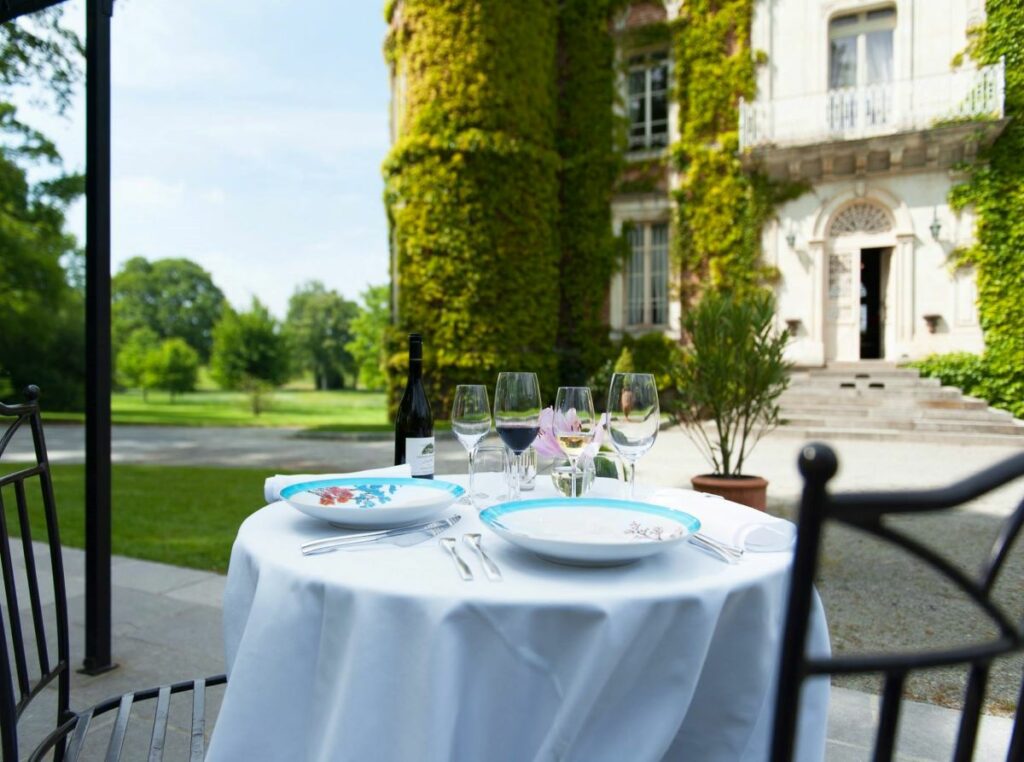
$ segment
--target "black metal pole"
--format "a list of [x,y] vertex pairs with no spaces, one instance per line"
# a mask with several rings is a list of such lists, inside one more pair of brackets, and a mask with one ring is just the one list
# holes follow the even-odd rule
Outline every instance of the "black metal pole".
[[91,675],[113,669],[111,643],[111,391],[110,204],[110,91],[111,87],[110,28],[113,0],[86,0],[86,348],[87,352],[85,450],[85,651],[83,671]]

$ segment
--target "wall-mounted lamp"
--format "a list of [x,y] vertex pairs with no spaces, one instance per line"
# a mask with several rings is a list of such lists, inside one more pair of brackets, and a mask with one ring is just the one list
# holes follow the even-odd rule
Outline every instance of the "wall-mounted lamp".
[[937,208],[933,208],[933,220],[930,225],[929,229],[934,240],[938,240],[941,230],[941,224],[937,217]]
[[795,232],[790,228],[785,237],[785,239],[790,249],[794,248],[796,241],[796,236]]

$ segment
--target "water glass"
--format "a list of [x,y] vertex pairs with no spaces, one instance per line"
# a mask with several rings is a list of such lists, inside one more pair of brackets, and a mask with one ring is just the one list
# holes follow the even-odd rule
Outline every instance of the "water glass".
[[490,404],[486,387],[482,385],[457,385],[451,412],[452,430],[458,440],[468,452],[469,462],[469,499],[475,497],[476,488],[474,482],[474,459],[476,450],[480,442],[489,432],[491,425]]
[[656,384],[652,374],[634,373],[615,373],[610,385],[607,410],[609,435],[613,446],[627,464],[628,493],[631,500],[634,496],[636,462],[654,445],[660,425],[660,408]]
[[472,503],[478,511],[507,499],[507,475],[510,464],[509,452],[502,444],[481,444],[476,447],[470,480],[478,489],[472,493]]
[[[580,458],[576,466],[575,477],[577,489],[577,496],[585,495],[599,484],[598,479],[621,482],[623,478],[622,460],[613,452],[599,452],[591,457],[586,455]],[[562,495],[571,496],[573,468],[567,459],[556,459],[552,464],[550,475],[554,486]],[[602,485],[602,496],[620,496],[621,488],[616,489],[613,493],[607,493],[607,486]]]
[[[524,451],[518,459],[519,465],[519,487],[520,491],[531,491],[535,488],[536,478],[538,471],[538,454],[535,448],[531,446]],[[509,469],[515,460],[515,457],[511,450],[508,450]],[[507,476],[511,485],[511,473]]]
[[551,474],[552,483],[558,492],[564,496],[571,497],[583,496],[590,490],[593,484],[595,475],[593,462],[589,459],[583,457],[574,465],[567,459],[557,459],[552,463]]

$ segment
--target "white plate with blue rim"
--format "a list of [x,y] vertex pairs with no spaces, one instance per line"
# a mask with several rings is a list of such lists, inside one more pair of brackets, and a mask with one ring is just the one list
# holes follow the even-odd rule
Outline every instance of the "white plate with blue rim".
[[493,531],[507,541],[553,562],[579,566],[613,566],[625,564],[662,552],[686,541],[688,536],[700,529],[700,522],[696,517],[681,511],[642,502],[592,497],[554,498],[522,500],[498,504],[481,512],[480,519]]
[[367,476],[324,479],[292,484],[281,491],[281,498],[299,512],[344,528],[385,529],[428,519],[441,513],[464,493],[463,487],[445,481],[399,477],[373,477]]

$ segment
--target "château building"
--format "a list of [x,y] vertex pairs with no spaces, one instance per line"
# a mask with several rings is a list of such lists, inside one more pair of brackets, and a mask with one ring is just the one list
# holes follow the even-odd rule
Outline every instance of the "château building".
[[[687,0],[641,1],[622,6],[611,0],[523,0],[522,5],[490,0],[462,3],[397,0],[389,5],[387,53],[392,75],[392,151],[385,168],[391,237],[393,313],[397,325],[430,333],[443,388],[515,362],[539,367],[550,383],[583,382],[598,366],[609,326],[613,338],[659,332],[679,339],[683,290],[699,285],[708,272],[684,271],[675,255],[697,238],[687,211],[710,208],[715,194],[692,195],[680,170],[694,153],[718,151],[721,165],[753,187],[752,177],[794,191],[750,220],[727,218],[724,231],[743,231],[742,251],[726,263],[736,271],[768,274],[777,297],[777,327],[790,330],[789,359],[802,367],[871,359],[899,361],[947,351],[982,351],[975,273],[956,264],[958,251],[972,244],[976,224],[971,210],[954,211],[949,194],[1004,128],[1004,63],[978,67],[966,56],[972,28],[984,23],[984,0],[748,0],[715,6],[729,23],[687,8]],[[680,136],[681,113],[691,120],[708,92],[707,74],[697,81],[689,51],[745,70],[742,80],[723,81],[706,129]],[[614,112],[625,126],[623,168],[615,184]],[[686,45],[705,28],[717,30],[705,47]],[[623,267],[609,227],[628,244]],[[693,251],[712,257],[715,242],[706,238]]]
[[[802,183],[802,194],[780,205],[761,233],[762,259],[777,270],[778,322],[791,330],[790,359],[803,366],[867,359],[903,360],[937,352],[982,350],[973,271],[953,267],[951,254],[972,242],[975,221],[969,210],[958,214],[947,204],[950,191],[983,148],[1003,129],[1003,64],[977,68],[968,61],[954,68],[954,59],[968,47],[968,30],[984,21],[984,0],[755,0],[750,40],[752,50],[763,53],[764,64],[758,67],[756,98],[739,106],[739,145],[744,166],[776,180]],[[615,334],[658,331],[679,335],[680,304],[672,298],[673,187],[679,182],[667,160],[664,173],[653,188],[617,194],[613,203],[614,224],[628,236],[631,252],[626,268],[611,281],[608,318]],[[627,178],[667,155],[678,136],[678,111],[671,92],[673,62],[669,46],[619,47],[628,131]],[[624,10],[613,23],[617,33],[674,19],[681,3],[639,2]]]

